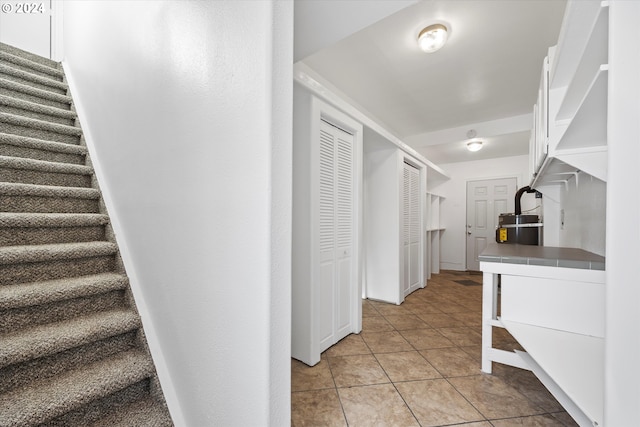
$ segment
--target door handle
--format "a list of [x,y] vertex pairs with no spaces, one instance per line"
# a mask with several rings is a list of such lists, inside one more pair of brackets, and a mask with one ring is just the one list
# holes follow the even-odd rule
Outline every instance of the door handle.
[[469,235],[473,234],[469,231],[466,233]]

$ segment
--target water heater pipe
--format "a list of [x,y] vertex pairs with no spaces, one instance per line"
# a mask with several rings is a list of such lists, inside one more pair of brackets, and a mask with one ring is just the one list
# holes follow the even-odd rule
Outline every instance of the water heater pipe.
[[515,199],[515,215],[520,215],[522,214],[521,207],[521,198],[524,193],[535,193],[536,191],[535,189],[531,189],[530,186],[526,186],[521,188],[516,192]]

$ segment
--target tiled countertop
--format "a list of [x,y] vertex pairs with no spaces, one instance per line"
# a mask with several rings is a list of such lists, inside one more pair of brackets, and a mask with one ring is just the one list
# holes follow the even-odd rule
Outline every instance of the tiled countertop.
[[584,250],[573,248],[553,247],[513,244],[506,244],[490,243],[477,259],[482,262],[489,262],[532,265],[598,270],[605,270],[605,257]]

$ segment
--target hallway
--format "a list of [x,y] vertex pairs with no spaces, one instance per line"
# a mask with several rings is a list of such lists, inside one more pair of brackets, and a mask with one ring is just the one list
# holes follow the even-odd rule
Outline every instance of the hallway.
[[[463,425],[469,427],[551,426],[576,426],[572,419],[531,372],[494,363],[494,376],[480,373],[482,275],[444,270],[430,279],[428,286],[413,293],[399,306],[367,300],[363,300],[363,332],[358,335],[350,335],[322,354],[322,360],[314,368],[292,359],[292,426],[428,426]],[[506,349],[518,348],[518,343],[505,331],[494,335],[494,345]]]

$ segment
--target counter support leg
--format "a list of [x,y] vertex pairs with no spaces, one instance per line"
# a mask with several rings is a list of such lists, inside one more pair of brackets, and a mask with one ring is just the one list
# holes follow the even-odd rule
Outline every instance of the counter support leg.
[[484,272],[483,275],[483,291],[482,314],[482,364],[481,368],[482,372],[488,373],[492,373],[492,362],[489,355],[492,344],[492,321],[497,319],[497,286],[498,278],[497,274],[489,273]]

